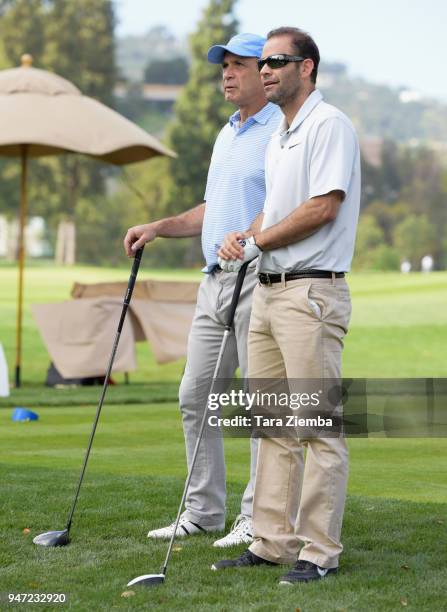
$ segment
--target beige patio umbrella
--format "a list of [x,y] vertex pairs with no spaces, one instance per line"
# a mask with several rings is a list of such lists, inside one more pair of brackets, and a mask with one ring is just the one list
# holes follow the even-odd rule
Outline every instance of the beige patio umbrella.
[[69,81],[53,73],[33,68],[31,55],[23,55],[21,67],[0,71],[0,156],[21,157],[21,188],[19,234],[19,271],[16,342],[15,384],[19,387],[21,380],[21,355],[24,249],[24,230],[27,213],[27,163],[29,158],[67,153],[80,153],[116,165],[121,165],[146,160],[158,155],[175,156],[175,154],[142,129],[108,107],[93,99],[82,95],[81,91]]

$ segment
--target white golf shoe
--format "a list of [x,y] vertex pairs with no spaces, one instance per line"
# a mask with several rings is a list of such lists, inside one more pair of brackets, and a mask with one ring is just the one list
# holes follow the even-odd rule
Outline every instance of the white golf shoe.
[[213,546],[216,547],[222,548],[239,545],[240,544],[250,544],[253,540],[253,527],[251,519],[242,515],[239,515],[233,524],[230,532],[224,537],[214,542]]
[[[179,523],[176,534],[176,537],[186,537],[192,535],[204,533],[222,531],[224,527],[224,524],[216,526],[202,526],[183,517],[181,517]],[[147,535],[148,538],[159,539],[170,539],[173,534],[175,526],[175,521],[172,524],[166,527],[149,531]]]

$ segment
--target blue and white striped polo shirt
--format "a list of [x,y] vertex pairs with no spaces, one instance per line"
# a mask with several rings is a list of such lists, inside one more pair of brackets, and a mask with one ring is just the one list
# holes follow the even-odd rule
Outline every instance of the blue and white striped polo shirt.
[[232,115],[217,137],[212,154],[204,199],[206,203],[202,232],[202,249],[207,264],[203,271],[210,272],[217,263],[217,251],[227,233],[233,231],[244,231],[249,227],[254,219],[263,209],[266,193],[264,164],[266,147],[272,134],[278,127],[283,116],[278,106],[268,102],[259,112],[248,118],[239,128],[240,118],[239,110]]

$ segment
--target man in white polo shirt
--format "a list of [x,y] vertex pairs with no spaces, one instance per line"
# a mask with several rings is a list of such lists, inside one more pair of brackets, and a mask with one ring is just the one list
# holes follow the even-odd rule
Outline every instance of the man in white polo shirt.
[[[264,209],[246,233],[228,233],[219,252],[222,269],[236,271],[244,261],[259,255],[259,285],[255,288],[249,335],[249,379],[340,379],[342,348],[351,313],[350,293],[343,274],[349,270],[353,254],[360,199],[360,161],[358,141],[350,120],[336,108],[323,102],[321,93],[315,88],[319,59],[318,47],[308,34],[296,28],[280,28],[269,33],[262,57],[258,63],[267,99],[279,105],[285,117],[269,144],[266,155],[266,199]],[[344,436],[307,438],[291,436],[287,438],[262,438],[260,442],[253,509],[254,541],[238,559],[216,562],[212,569],[295,563],[294,568],[279,581],[284,584],[318,579],[336,571],[342,549],[340,538],[348,475],[348,452]]]

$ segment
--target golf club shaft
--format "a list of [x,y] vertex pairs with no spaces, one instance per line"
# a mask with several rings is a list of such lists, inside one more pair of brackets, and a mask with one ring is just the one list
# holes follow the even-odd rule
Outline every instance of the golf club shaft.
[[[173,533],[170,540],[166,556],[162,570],[162,574],[166,575],[167,570],[183,508],[189,488],[201,441],[207,420],[208,410],[208,403],[205,404],[203,414],[198,435],[183,492],[176,519]],[[228,338],[231,332],[235,313],[248,265],[247,261],[240,269],[237,277],[226,325],[214,372],[210,389],[208,395],[212,394],[216,385],[218,375]]]
[[136,251],[126,292],[123,303],[123,306],[110,358],[105,377],[101,395],[97,408],[95,417],[86,452],[80,476],[75,495],[67,522],[66,528],[68,532],[70,529],[79,494],[89,457],[97,425],[108,386],[108,384],[117,350],[120,337],[127,311],[132,295],[137,275],[143,252],[144,246]]

